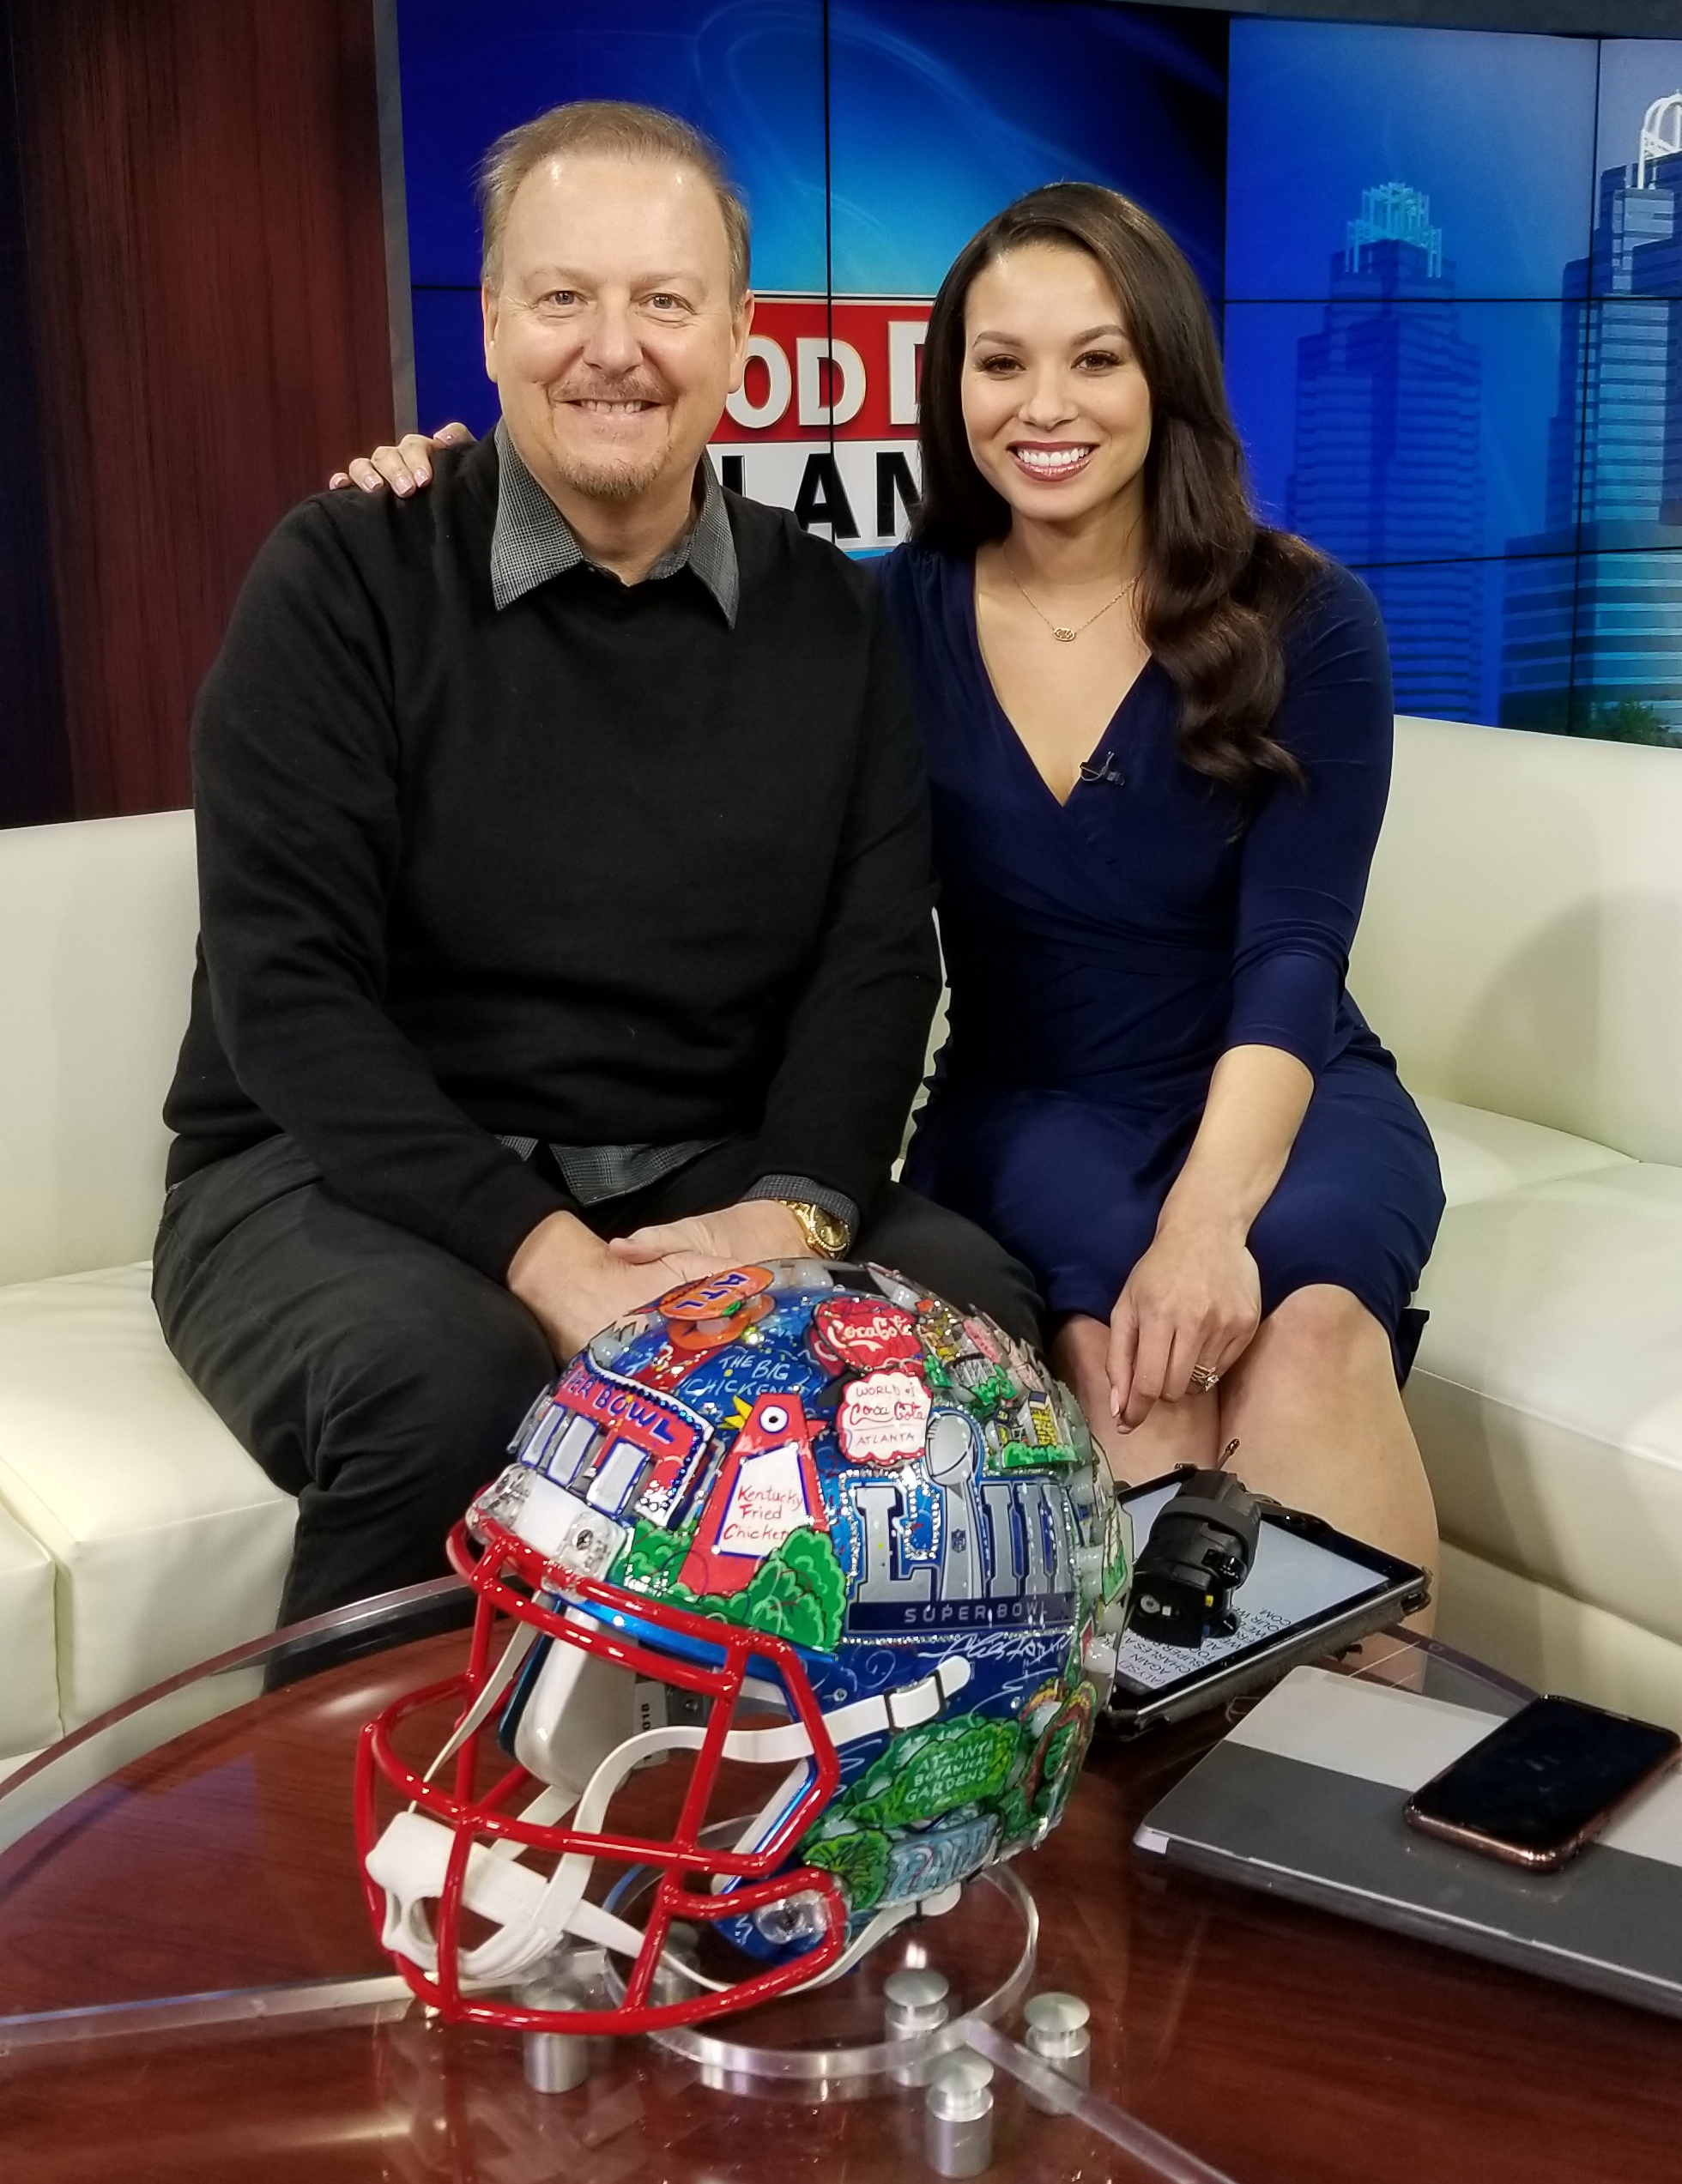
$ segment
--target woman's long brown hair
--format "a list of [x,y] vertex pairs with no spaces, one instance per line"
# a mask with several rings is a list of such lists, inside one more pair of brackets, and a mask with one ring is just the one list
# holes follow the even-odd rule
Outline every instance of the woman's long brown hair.
[[1032,242],[1079,249],[1095,259],[1112,286],[1151,396],[1153,431],[1143,475],[1147,546],[1136,605],[1142,637],[1181,694],[1180,750],[1188,765],[1251,797],[1267,774],[1301,779],[1301,767],[1270,733],[1285,686],[1284,630],[1324,562],[1304,540],[1256,524],[1247,496],[1243,454],[1228,407],[1219,349],[1203,294],[1187,260],[1162,228],[1128,199],[1095,185],[1067,182],[1038,189],[1004,209],[968,243],[948,272],[934,305],[924,348],[921,393],[923,493],[912,535],[962,559],[1009,530],[1010,506],[982,475],[970,451],[961,409],[967,293],[980,271],[1006,251]]

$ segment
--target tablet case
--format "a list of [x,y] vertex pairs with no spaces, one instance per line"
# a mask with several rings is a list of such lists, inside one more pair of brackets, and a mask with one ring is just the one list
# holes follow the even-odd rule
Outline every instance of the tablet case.
[[1314,1667],[1297,1667],[1147,1816],[1133,1839],[1139,1851],[1663,2012],[1682,2017],[1682,1775],[1673,1770],[1616,1818],[1606,1833],[1558,1872],[1534,1874],[1421,1835],[1403,1822],[1405,1798],[1493,1728],[1502,1716]]
[[[1424,1570],[1344,1535],[1311,1515],[1265,1503],[1254,1567],[1233,1597],[1241,1630],[1194,1649],[1164,1647],[1134,1628],[1128,1635],[1119,1667],[1125,1671],[1128,1655],[1140,1646],[1172,1679],[1140,1689],[1120,1675],[1101,1718],[1107,1731],[1125,1737],[1182,1719],[1277,1681],[1298,1663],[1328,1659],[1421,1608],[1430,1599],[1430,1582]],[[1142,1551],[1161,1509],[1189,1469],[1129,1488],[1120,1497],[1135,1524],[1135,1547]],[[1301,1592],[1304,1558],[1311,1564],[1316,1550],[1346,1566],[1326,1597],[1326,1578],[1309,1576],[1310,1598]],[[1358,1585],[1349,1582],[1349,1569],[1361,1572]],[[1151,1516],[1140,1528],[1140,1512],[1148,1506]]]

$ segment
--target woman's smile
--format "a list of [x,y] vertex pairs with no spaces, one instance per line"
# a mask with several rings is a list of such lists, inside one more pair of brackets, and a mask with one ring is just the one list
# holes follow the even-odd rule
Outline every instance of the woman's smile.
[[1024,475],[1040,483],[1056,483],[1074,477],[1086,469],[1094,451],[1094,443],[1043,442],[1013,442],[1008,453]]

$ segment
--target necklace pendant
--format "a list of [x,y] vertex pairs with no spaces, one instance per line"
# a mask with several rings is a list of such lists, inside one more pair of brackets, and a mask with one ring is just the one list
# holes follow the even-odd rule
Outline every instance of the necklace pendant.
[[1052,633],[1056,641],[1062,643],[1073,643],[1079,632],[1075,629],[1064,626],[1053,626]]

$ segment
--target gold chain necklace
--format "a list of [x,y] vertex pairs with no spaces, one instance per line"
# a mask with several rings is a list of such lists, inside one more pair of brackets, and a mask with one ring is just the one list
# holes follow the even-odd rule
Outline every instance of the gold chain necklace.
[[1015,586],[1031,608],[1048,628],[1056,641],[1066,644],[1071,643],[1122,599],[1134,586],[1131,579],[1087,620],[1073,627],[1053,622],[1035,602],[1018,578],[1007,552],[1001,546],[1001,555]]

